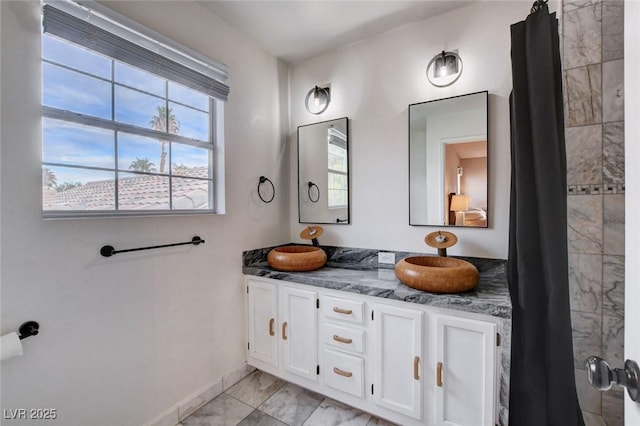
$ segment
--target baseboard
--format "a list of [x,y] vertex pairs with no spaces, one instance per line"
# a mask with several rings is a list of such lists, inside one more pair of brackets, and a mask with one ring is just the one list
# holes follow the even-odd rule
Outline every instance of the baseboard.
[[222,380],[223,384],[223,392],[227,390],[245,377],[249,374],[256,370],[256,368],[248,365],[246,361],[244,361],[230,372],[223,376]]
[[203,406],[223,392],[222,383],[222,379],[218,379],[213,383],[196,392],[178,404],[178,408],[179,420],[182,421]]
[[195,392],[185,399],[147,423],[144,426],[175,426],[206,404],[228,389],[243,378],[255,370],[254,367],[248,366],[245,361],[212,383]]
[[148,422],[143,425],[145,426],[175,426],[179,424],[178,406],[175,406],[166,411]]

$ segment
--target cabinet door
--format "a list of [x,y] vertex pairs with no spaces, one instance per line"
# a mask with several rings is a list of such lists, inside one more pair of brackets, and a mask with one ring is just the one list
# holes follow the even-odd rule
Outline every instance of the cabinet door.
[[435,405],[436,425],[457,426],[493,426],[495,411],[495,387],[496,325],[492,323],[442,315],[438,315],[436,321],[436,361]]
[[422,349],[423,311],[376,304],[374,308],[374,328],[375,340],[372,344],[374,355],[374,400],[376,404],[402,414],[418,419],[422,419]]
[[248,285],[249,292],[248,297],[249,321],[249,357],[263,362],[278,368],[278,339],[277,334],[278,320],[277,316],[278,308],[278,292],[275,284],[249,280]]
[[316,306],[317,295],[315,291],[305,290],[284,286],[281,289],[280,312],[280,336],[282,344],[284,367],[286,371],[308,379],[317,382],[317,369],[318,365],[317,348],[317,310]]

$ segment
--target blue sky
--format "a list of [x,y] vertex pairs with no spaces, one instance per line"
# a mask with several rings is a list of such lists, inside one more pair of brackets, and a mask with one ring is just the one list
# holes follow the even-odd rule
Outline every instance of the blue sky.
[[[110,120],[113,108],[115,120],[148,129],[158,106],[167,103],[180,124],[180,135],[204,141],[209,137],[208,97],[200,93],[124,64],[115,62],[113,68],[115,87],[113,101],[111,88],[112,60],[44,34],[43,39],[43,58],[66,65],[85,73],[81,73],[43,62],[43,105]],[[113,131],[53,119],[45,118],[43,122],[43,161],[74,165],[110,168],[115,168],[115,135]],[[160,163],[161,143],[155,139],[122,133],[118,133],[118,167],[125,171],[136,158],[147,158],[158,167]],[[172,163],[191,167],[208,166],[209,150],[175,143],[172,146]],[[48,167],[56,173],[58,183],[79,181],[83,182],[113,178],[114,173],[57,167]],[[190,106],[178,105],[176,101]]]

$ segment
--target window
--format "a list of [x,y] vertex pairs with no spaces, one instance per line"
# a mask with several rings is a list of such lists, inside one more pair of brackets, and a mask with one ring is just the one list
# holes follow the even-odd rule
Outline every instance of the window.
[[330,127],[328,130],[328,205],[329,209],[346,208],[348,203],[348,171],[346,143],[346,135],[334,127]]
[[[222,111],[228,92],[227,85],[188,66],[175,60],[175,49],[167,49],[174,57],[169,58],[132,41],[133,36],[122,37],[93,24],[97,21],[94,16],[90,23],[61,9],[47,4],[44,8],[44,32],[42,36],[43,114],[43,213],[45,217],[204,213],[224,213],[224,189],[219,187],[219,177],[224,173],[222,151]],[[149,39],[141,36],[137,27],[134,35],[147,44]],[[72,3],[63,3],[73,12],[78,6]]]

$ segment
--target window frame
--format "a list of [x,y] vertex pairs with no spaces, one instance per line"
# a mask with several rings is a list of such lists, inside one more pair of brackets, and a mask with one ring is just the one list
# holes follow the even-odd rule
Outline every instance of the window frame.
[[[68,218],[150,216],[216,215],[225,213],[224,160],[224,104],[227,98],[221,99],[193,88],[188,88],[208,98],[208,141],[143,127],[116,121],[115,110],[115,87],[119,86],[137,91],[143,94],[148,92],[117,81],[113,72],[116,62],[131,65],[116,58],[107,56],[88,47],[79,47],[107,58],[111,63],[112,70],[109,79],[93,75],[62,61],[40,58],[41,68],[46,63],[108,82],[111,86],[111,118],[107,119],[44,105],[44,96],[42,100],[42,119],[50,119],[100,129],[105,129],[113,132],[113,163],[111,168],[106,167],[45,161],[43,152],[41,167],[62,167],[80,170],[92,170],[113,173],[113,191],[114,203],[113,210],[46,210],[44,202],[44,184],[41,199],[42,214],[45,219]],[[118,146],[119,132],[168,142],[167,162],[168,168],[166,172],[146,172],[125,170],[120,168]],[[169,207],[164,209],[120,210],[118,194],[121,173],[133,173],[139,176],[161,176],[167,178],[168,186],[167,192]],[[172,147],[174,143],[208,150],[208,174],[206,178],[191,176],[182,176],[174,174],[172,164]],[[208,209],[173,209],[173,180],[177,177],[181,179],[192,179],[207,182],[208,190]],[[193,51],[185,47],[183,52],[178,49],[183,46],[161,36],[160,40],[180,55],[202,62],[202,56],[195,57],[189,56]],[[146,38],[156,33],[119,15],[127,24],[136,24],[126,30],[140,32],[142,28]],[[199,108],[169,99],[169,94],[166,90],[162,100],[167,107],[171,103],[206,113]],[[168,84],[172,82],[179,85],[183,84],[164,75],[142,70],[162,79]],[[210,62],[220,66],[216,71],[222,70],[226,79],[226,66],[210,59]],[[75,46],[79,46],[72,41],[59,37],[55,37],[60,41]],[[98,5],[102,13],[111,10]],[[43,31],[41,41],[48,34]],[[43,148],[45,142],[43,129]],[[118,15],[113,11],[110,15]]]
[[[331,202],[332,196],[329,194],[339,192],[344,192],[348,196],[348,189],[341,189],[331,188],[328,184],[327,189],[327,201],[328,209],[342,209],[347,208],[348,202],[344,204],[332,204]],[[330,167],[328,167],[328,182],[332,180],[329,178],[333,175],[339,176],[343,176],[348,180],[348,172],[333,169]],[[335,145],[335,146],[342,151],[341,156],[344,160],[344,162],[348,162],[348,156],[346,147]],[[328,145],[331,145],[331,142],[328,142]],[[332,155],[329,152],[328,155]]]

